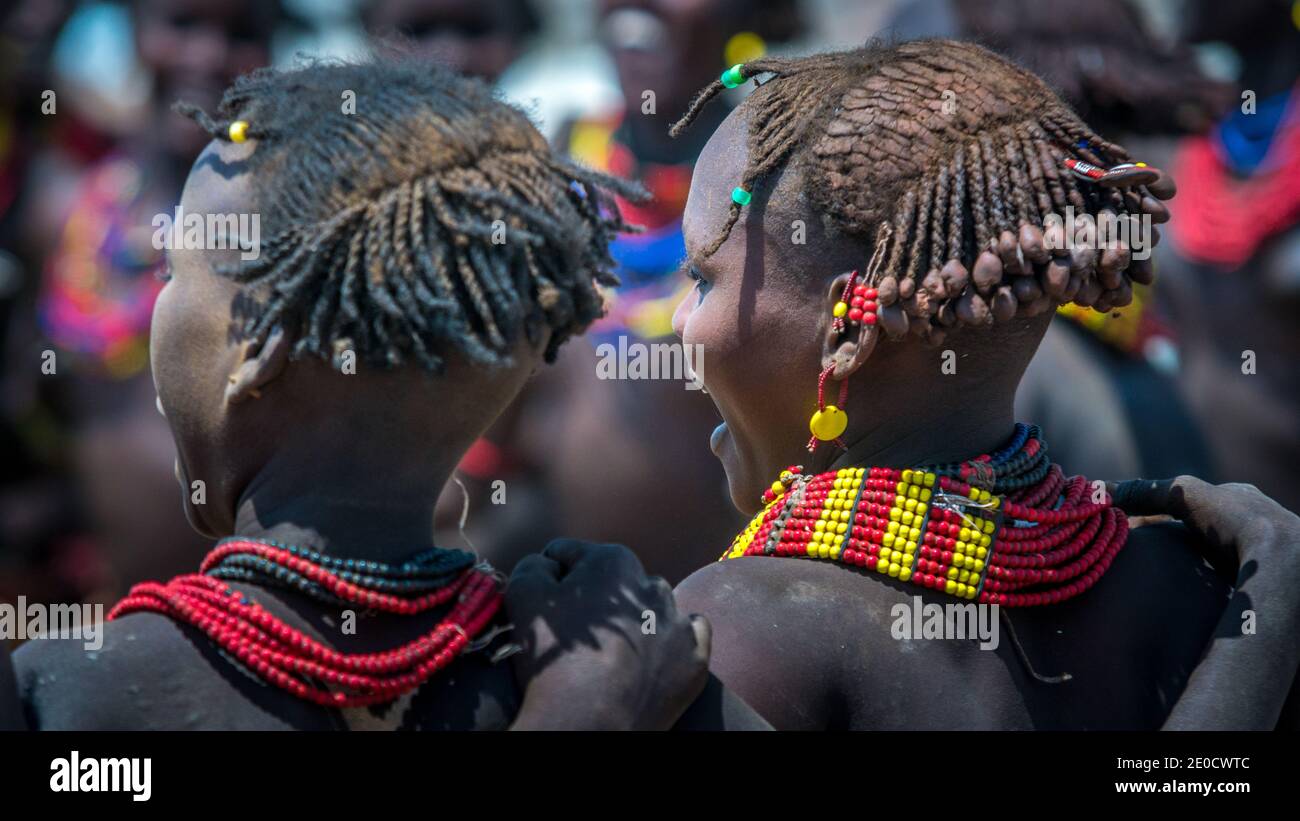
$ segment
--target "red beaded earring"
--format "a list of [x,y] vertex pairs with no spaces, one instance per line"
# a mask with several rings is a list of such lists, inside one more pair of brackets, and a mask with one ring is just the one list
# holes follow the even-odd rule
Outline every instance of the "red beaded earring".
[[[880,268],[884,260],[884,253],[891,231],[888,225],[883,225],[864,282],[858,283],[858,270],[851,272],[839,299],[833,307],[832,330],[839,334],[862,324],[875,325],[878,320],[878,291],[874,284],[880,275]],[[824,395],[825,383],[833,371],[833,365],[824,369],[819,376],[817,408],[810,420],[809,427],[812,435],[807,446],[808,452],[814,452],[818,441],[833,441],[843,449],[848,448],[840,438],[847,427],[847,415],[843,409],[847,399],[848,379],[842,380],[837,404],[827,406]]]
[[878,289],[862,284],[855,284],[859,273],[853,270],[840,298],[834,307],[832,328],[838,332],[843,332],[847,327],[861,323],[872,325],[877,323],[878,299]]

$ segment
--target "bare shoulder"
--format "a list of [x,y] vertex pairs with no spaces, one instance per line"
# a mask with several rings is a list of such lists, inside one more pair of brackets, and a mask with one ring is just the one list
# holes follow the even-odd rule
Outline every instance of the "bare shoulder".
[[696,571],[675,589],[679,608],[708,617],[713,629],[711,670],[778,729],[810,729],[837,726],[846,670],[859,678],[865,675],[861,662],[865,650],[860,639],[852,637],[854,626],[863,612],[861,581],[857,573],[833,564],[774,557],[747,557],[715,563]]
[[[136,613],[97,626],[97,633],[79,638],[39,639],[29,641],[14,653],[13,662],[27,721],[33,729],[182,729],[188,727],[220,727],[240,719],[234,714],[218,720],[214,714],[231,705],[223,693],[253,682],[222,659],[217,651],[197,631],[154,613]],[[225,681],[232,674],[246,681]]]

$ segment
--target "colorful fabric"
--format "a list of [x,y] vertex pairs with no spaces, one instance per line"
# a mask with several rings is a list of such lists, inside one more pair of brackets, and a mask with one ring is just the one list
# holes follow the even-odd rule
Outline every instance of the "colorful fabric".
[[163,286],[157,275],[165,264],[163,251],[153,247],[152,213],[143,203],[143,170],[131,160],[113,157],[89,171],[72,206],[59,243],[47,262],[38,313],[43,331],[56,346],[77,356],[76,365],[113,378],[128,378],[147,365],[148,335],[154,303]]

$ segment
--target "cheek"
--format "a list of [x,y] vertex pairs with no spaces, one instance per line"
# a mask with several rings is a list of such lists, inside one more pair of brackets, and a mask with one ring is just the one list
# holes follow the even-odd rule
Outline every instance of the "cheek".
[[[705,363],[702,375],[706,387],[719,403],[731,405],[738,412],[781,384],[790,385],[789,380],[802,372],[796,364],[803,361],[803,338],[798,338],[801,321],[783,294],[765,289],[742,296],[737,290],[715,286],[702,301],[694,291],[680,304],[676,320],[683,343],[701,346]],[[815,385],[816,373],[809,377]]]
[[[173,339],[176,328],[176,285],[174,279],[163,288],[156,299],[152,314],[150,336],[150,360],[154,385],[159,396],[164,398],[173,382],[172,375],[174,370],[168,354],[176,349]],[[168,403],[165,397],[164,406]]]
[[226,378],[231,369],[224,342],[229,326],[204,307],[213,304],[211,296],[199,293],[194,286],[173,279],[161,292],[154,306],[150,339],[151,366],[155,388],[174,434],[186,430],[210,430],[215,412],[220,410]]
[[721,391],[725,397],[730,381],[730,372],[736,364],[737,349],[735,301],[726,290],[714,287],[703,300],[695,289],[688,293],[680,304],[674,317],[674,326],[684,344],[701,350],[705,365],[700,375],[710,393]]

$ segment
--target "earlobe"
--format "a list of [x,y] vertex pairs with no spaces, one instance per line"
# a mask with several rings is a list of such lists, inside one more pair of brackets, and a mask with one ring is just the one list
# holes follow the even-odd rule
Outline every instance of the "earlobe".
[[[879,327],[873,322],[861,321],[860,311],[855,313],[855,319],[847,322],[833,320],[827,325],[823,344],[822,367],[831,369],[830,378],[841,381],[856,371],[867,359],[874,349],[880,335]],[[854,272],[838,275],[831,283],[828,294],[828,301],[832,308],[830,312],[834,316],[834,304],[844,301],[848,308],[851,295],[850,288],[859,281]]]
[[[823,357],[823,367],[832,367],[831,378],[839,381],[847,378],[861,367],[873,352],[880,335],[879,327],[863,323],[849,329],[846,338],[837,342],[828,338],[828,345]],[[843,334],[832,332],[829,336],[840,338]]]
[[260,346],[251,343],[245,348],[244,359],[230,376],[225,392],[226,403],[233,404],[252,398],[260,398],[260,389],[279,376],[284,370],[288,362],[291,346],[287,336],[277,327]]

